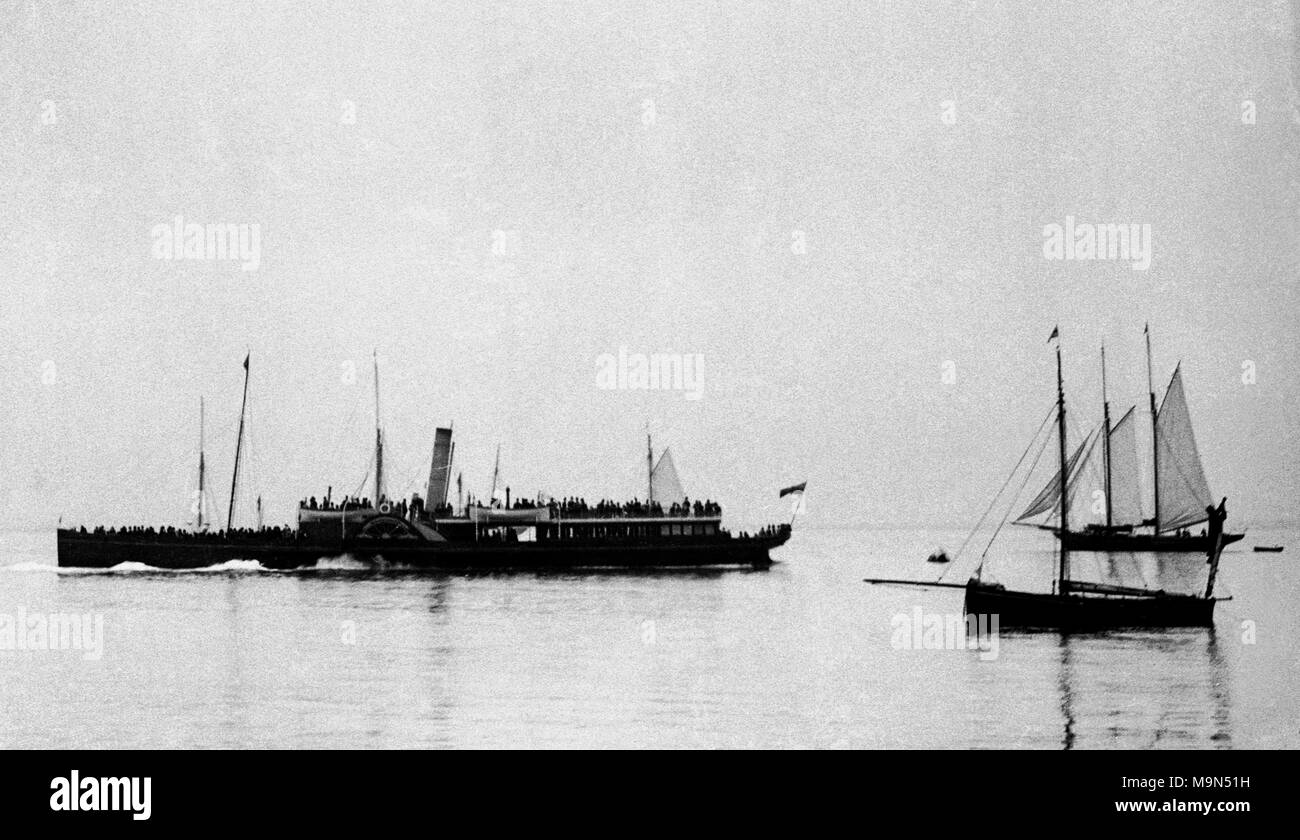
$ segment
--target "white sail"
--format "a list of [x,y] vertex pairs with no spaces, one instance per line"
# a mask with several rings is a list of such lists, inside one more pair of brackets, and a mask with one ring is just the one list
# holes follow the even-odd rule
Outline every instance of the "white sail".
[[[1072,467],[1069,489],[1070,505],[1070,528],[1076,530],[1085,524],[1105,522],[1104,490],[1105,486],[1105,458],[1101,432],[1091,434],[1082,458],[1077,466]],[[1046,499],[1052,504],[1049,520],[1057,517],[1059,510],[1059,493],[1057,497]]]
[[666,508],[675,503],[679,503],[686,497],[670,453],[670,449],[665,449],[653,469],[651,475],[651,485],[654,501]]
[[1158,448],[1158,512],[1159,526],[1162,531],[1172,530],[1202,522],[1206,519],[1205,508],[1212,503],[1212,497],[1204,473],[1194,436],[1181,378],[1180,369],[1176,369],[1157,414],[1156,427],[1156,444]]
[[[1026,509],[1015,521],[1022,522],[1049,511],[1053,511],[1059,507],[1061,491],[1061,475],[1059,467],[1053,474],[1047,485],[1043,488]],[[1068,488],[1072,494],[1075,490],[1077,480],[1082,471],[1080,461],[1092,437],[1090,433],[1067,460],[1067,469],[1070,477]]]
[[1140,525],[1144,520],[1139,477],[1140,465],[1137,446],[1137,412],[1131,407],[1112,428],[1110,433],[1111,507],[1112,525]]

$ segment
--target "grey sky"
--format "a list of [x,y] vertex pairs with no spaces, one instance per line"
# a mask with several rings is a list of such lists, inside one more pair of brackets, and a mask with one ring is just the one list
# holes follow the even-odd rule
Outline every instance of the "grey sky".
[[[0,13],[1,189],[0,304],[0,527],[47,527],[61,514],[83,522],[184,521],[195,471],[199,395],[207,396],[209,475],[224,512],[245,351],[252,350],[253,480],[273,521],[287,521],[299,496],[357,489],[371,446],[370,351],[379,350],[391,490],[421,488],[435,424],[454,419],[467,489],[485,494],[498,441],[506,480],[516,492],[627,496],[644,491],[644,424],[672,450],[688,493],[722,499],[742,523],[785,516],[776,489],[807,478],[810,523],[973,523],[1055,396],[1048,332],[1061,323],[1070,406],[1087,426],[1100,421],[1098,345],[1106,340],[1116,409],[1146,398],[1142,322],[1152,322],[1159,391],[1180,358],[1211,488],[1247,523],[1293,516],[1297,494],[1300,136],[1295,10],[1285,2],[1022,3],[742,3],[382,4],[120,3],[84,8],[8,3]],[[1043,225],[1078,222],[1150,224],[1154,258],[1145,272],[1120,261],[1047,261]],[[154,259],[151,229],[180,215],[188,222],[259,225],[261,265]],[[597,389],[596,358],[618,350],[702,354],[703,395]]]

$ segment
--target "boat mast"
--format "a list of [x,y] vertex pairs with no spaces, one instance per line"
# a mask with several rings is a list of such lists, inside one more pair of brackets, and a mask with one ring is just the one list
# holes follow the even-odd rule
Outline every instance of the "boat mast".
[[1149,332],[1149,324],[1145,324],[1144,329],[1147,357],[1149,401],[1152,429],[1152,448],[1154,511],[1153,518],[1154,534],[1159,534],[1160,530],[1159,487],[1159,454],[1156,400],[1153,387],[1152,373],[1151,348]]
[[653,453],[651,436],[647,428],[647,480],[648,484],[647,501],[650,506],[654,503],[653,485]]
[[443,497],[438,504],[445,505],[449,490],[450,480],[450,471],[451,467],[454,462],[455,443],[454,439],[451,444],[446,467],[446,479],[444,483],[444,488]]
[[201,395],[200,402],[200,450],[198,492],[198,501],[196,530],[200,532],[204,530],[205,478],[204,435],[204,399]]
[[492,480],[488,503],[489,507],[493,506],[495,499],[495,492],[498,481],[499,471],[499,466],[500,444],[498,443],[496,450],[493,475]]
[[377,360],[377,350],[373,356],[375,395],[375,421],[376,425],[375,458],[376,469],[374,491],[375,503],[377,507],[381,502],[383,483],[383,453],[382,432],[380,426],[380,412],[379,379]]
[[1065,594],[1068,577],[1068,555],[1066,540],[1068,532],[1068,478],[1066,444],[1066,413],[1063,383],[1061,353],[1059,334],[1057,340],[1058,418],[1059,453],[1060,469],[1060,559],[1058,575],[1058,593]]
[[1104,342],[1101,348],[1104,427],[1104,461],[1105,477],[1104,484],[1106,525],[1108,529],[1112,527],[1112,503],[1111,494],[1112,490],[1110,437],[1110,422],[1109,405],[1107,397],[1105,355]]
[[243,364],[245,371],[245,378],[237,438],[237,443],[228,510],[227,531],[231,529],[233,522],[233,510],[235,503],[244,428],[248,388],[250,354],[246,354],[246,358]]

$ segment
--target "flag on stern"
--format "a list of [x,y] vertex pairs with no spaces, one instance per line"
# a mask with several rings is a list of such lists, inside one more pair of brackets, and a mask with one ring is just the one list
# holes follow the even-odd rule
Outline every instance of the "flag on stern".
[[793,493],[803,493],[806,487],[806,482],[807,481],[781,489],[779,493],[779,498],[780,498]]

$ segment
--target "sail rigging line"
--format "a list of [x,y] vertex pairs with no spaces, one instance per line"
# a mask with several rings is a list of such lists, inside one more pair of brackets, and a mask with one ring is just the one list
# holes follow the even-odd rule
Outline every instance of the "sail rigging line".
[[1154,390],[1152,358],[1149,324],[1144,324],[1144,334],[1146,349],[1149,407],[1151,420],[1153,513],[1153,534],[1158,535],[1160,531],[1160,469],[1158,423],[1158,412]]
[[[968,534],[954,556],[954,560],[959,559],[970,541],[983,524],[987,517],[1003,494],[1046,425],[1051,418],[1055,410],[1054,405],[1046,415],[1018,460],[1001,487],[995,495],[974,527]],[[940,581],[952,567],[950,566],[939,576]]]
[[[1020,486],[1012,498],[1007,510],[981,555],[979,564],[977,568],[977,575],[982,570],[989,550],[1014,509],[1019,498],[1038,463],[1051,440],[1052,435],[1048,434],[1043,437],[1043,441],[1036,456]],[[1055,405],[1052,412],[1055,413]]]
[[351,496],[357,499],[361,498],[365,485],[369,479],[374,462],[373,451],[369,459],[368,459],[364,474]]
[[[351,408],[342,424],[336,425],[328,443],[327,452],[336,453],[341,450],[341,439],[346,435],[349,439],[356,436],[355,422],[361,406],[365,400],[365,395],[358,389],[352,401]],[[367,477],[369,475],[367,466]]]
[[[1075,509],[1074,503],[1079,491],[1079,484],[1088,469],[1094,469],[1093,476],[1098,475],[1095,471],[1096,465],[1092,463],[1092,455],[1096,447],[1097,442],[1101,435],[1090,430],[1085,436],[1077,426],[1073,426],[1076,436],[1083,436],[1084,441],[1082,453],[1077,466],[1073,469],[1064,489],[1069,498],[1071,509]],[[1059,513],[1059,499],[1057,504],[1053,509],[1054,514]]]

